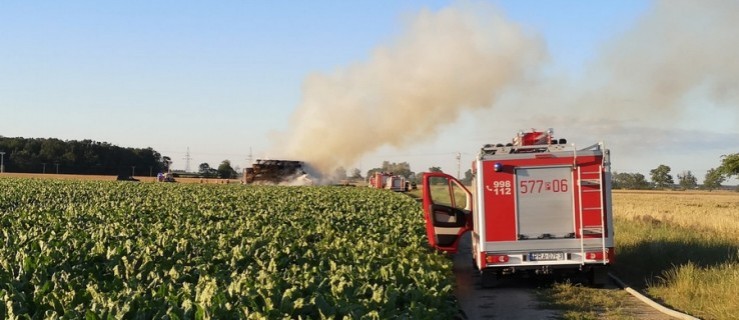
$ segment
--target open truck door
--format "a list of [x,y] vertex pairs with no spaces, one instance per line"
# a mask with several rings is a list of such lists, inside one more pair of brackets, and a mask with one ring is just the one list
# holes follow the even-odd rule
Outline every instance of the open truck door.
[[428,241],[431,246],[442,251],[457,253],[460,237],[466,232],[472,229],[472,194],[463,184],[453,177],[443,173],[434,172],[423,174],[423,205]]

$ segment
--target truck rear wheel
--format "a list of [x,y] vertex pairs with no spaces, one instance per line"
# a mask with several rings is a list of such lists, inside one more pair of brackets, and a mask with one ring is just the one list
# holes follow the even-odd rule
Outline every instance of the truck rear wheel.
[[602,288],[607,284],[608,280],[608,271],[606,267],[593,267],[588,273],[588,284],[593,287]]
[[482,270],[480,276],[480,281],[482,288],[493,288],[498,286],[500,282],[498,272],[494,271],[495,270],[485,269],[487,270]]

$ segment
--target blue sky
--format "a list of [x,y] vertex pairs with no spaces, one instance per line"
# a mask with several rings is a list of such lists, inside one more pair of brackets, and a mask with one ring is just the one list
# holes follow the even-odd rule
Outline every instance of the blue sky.
[[[175,168],[184,169],[186,148],[191,148],[191,170],[204,161],[216,166],[223,158],[243,167],[251,147],[255,157],[269,157],[275,150],[274,136],[288,129],[290,116],[300,104],[304,81],[312,74],[329,74],[366,60],[376,47],[386,44],[403,32],[404,24],[424,8],[435,12],[454,3],[447,1],[230,1],[210,2],[188,1],[137,1],[115,2],[81,1],[4,1],[0,6],[0,135],[106,141],[122,146],[151,147],[173,158]],[[602,47],[634,25],[653,5],[652,1],[492,1],[507,17],[544,40],[549,55],[545,73],[566,75],[569,80],[587,78],[587,65],[597,58]],[[516,131],[495,132],[493,137],[479,130],[475,114],[466,114],[418,145],[400,149],[389,147],[369,151],[355,166],[365,170],[378,166],[382,160],[410,162],[413,170],[422,171],[433,165],[455,173],[454,152],[463,152],[463,171],[484,140],[509,140]],[[620,172],[647,172],[663,162],[673,167],[673,174],[690,169],[701,179],[706,169],[717,166],[720,154],[739,151],[737,140],[697,157],[685,148],[672,150],[645,162],[644,153],[626,152],[613,167]],[[720,139],[739,136],[736,123],[720,116],[733,111],[722,109],[715,120],[724,124],[710,132]],[[612,137],[607,136],[583,137],[582,145]],[[521,122],[514,127],[524,129],[541,124]],[[577,133],[576,128],[554,128],[567,134]],[[685,130],[697,129],[686,124]]]

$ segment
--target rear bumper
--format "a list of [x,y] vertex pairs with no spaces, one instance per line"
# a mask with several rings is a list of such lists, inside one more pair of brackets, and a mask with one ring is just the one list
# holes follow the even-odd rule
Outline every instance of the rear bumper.
[[[580,270],[587,269],[598,266],[607,266],[614,262],[614,252],[613,248],[606,248],[605,255],[600,247],[596,249],[590,248],[583,252],[578,249],[569,249],[551,250],[543,251],[539,250],[507,252],[479,252],[477,256],[477,266],[481,269],[492,268],[518,270],[541,270],[564,269],[576,269]],[[536,260],[542,258],[542,253],[544,253],[543,257],[550,260]]]

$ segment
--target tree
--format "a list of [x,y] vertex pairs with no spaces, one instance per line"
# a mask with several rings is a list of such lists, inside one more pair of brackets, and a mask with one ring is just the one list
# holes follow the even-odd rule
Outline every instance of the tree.
[[223,160],[221,164],[219,166],[217,170],[217,172],[218,176],[222,179],[230,179],[235,177],[237,172],[233,169],[229,160]]
[[5,152],[4,163],[6,171],[34,173],[49,173],[58,171],[70,174],[83,174],[116,175],[123,173],[131,173],[132,167],[149,172],[158,171],[164,168],[163,156],[151,148],[125,148],[116,146],[109,143],[89,140],[71,140],[65,141],[53,138],[26,138],[18,137],[12,138],[0,137],[0,151]]
[[650,183],[646,180],[645,176],[639,173],[614,173],[612,176],[612,188],[617,189],[648,189],[651,187]]
[[392,173],[393,175],[397,175],[405,177],[406,179],[410,181],[414,178],[415,174],[411,169],[408,162],[392,163],[388,161],[383,161],[381,168],[374,168],[367,171],[366,177],[368,178],[372,176],[377,172],[381,172]]
[[693,175],[691,171],[687,170],[689,171],[685,171],[681,174],[677,174],[679,186],[680,185],[683,189],[693,189],[697,187],[697,178]]
[[199,166],[199,175],[206,178],[210,178],[215,177],[218,173],[219,172],[215,169],[210,167],[211,166],[207,163],[201,163]]
[[466,185],[471,185],[473,177],[474,177],[470,168],[468,170],[464,172],[464,178],[459,182],[461,182]]
[[436,167],[431,167],[429,168],[429,172],[437,172],[441,173],[443,172],[441,168],[442,167],[438,167],[434,166]]
[[652,182],[654,183],[656,188],[666,188],[671,187],[674,183],[672,176],[669,173],[672,169],[668,166],[661,164],[656,168],[651,170],[650,173]]
[[712,168],[707,171],[703,184],[704,188],[710,191],[720,188],[725,179],[724,175],[722,173],[720,169]]
[[396,175],[404,176],[407,180],[413,173],[410,168],[409,162],[391,163],[387,161],[383,161],[382,167],[382,171],[386,172],[390,172]]
[[611,176],[611,185],[612,189],[625,189],[625,182],[626,178],[625,177],[629,174],[623,173],[618,173],[614,171]]
[[334,172],[334,178],[339,181],[348,179],[347,178],[347,173],[345,168],[341,166],[337,168],[336,168]]
[[361,174],[361,170],[357,168],[354,168],[352,171],[352,173],[351,178],[354,179],[358,180],[362,180],[363,178]]
[[723,155],[722,164],[718,167],[721,172],[725,177],[730,178],[733,176],[739,176],[739,153],[733,153],[735,154]]
[[202,163],[198,166],[199,170],[199,173],[202,174],[207,173],[210,169],[210,165],[207,163]]
[[419,184],[421,183],[422,175],[423,174],[417,174],[414,172],[413,171],[408,179],[408,181],[414,183]]

